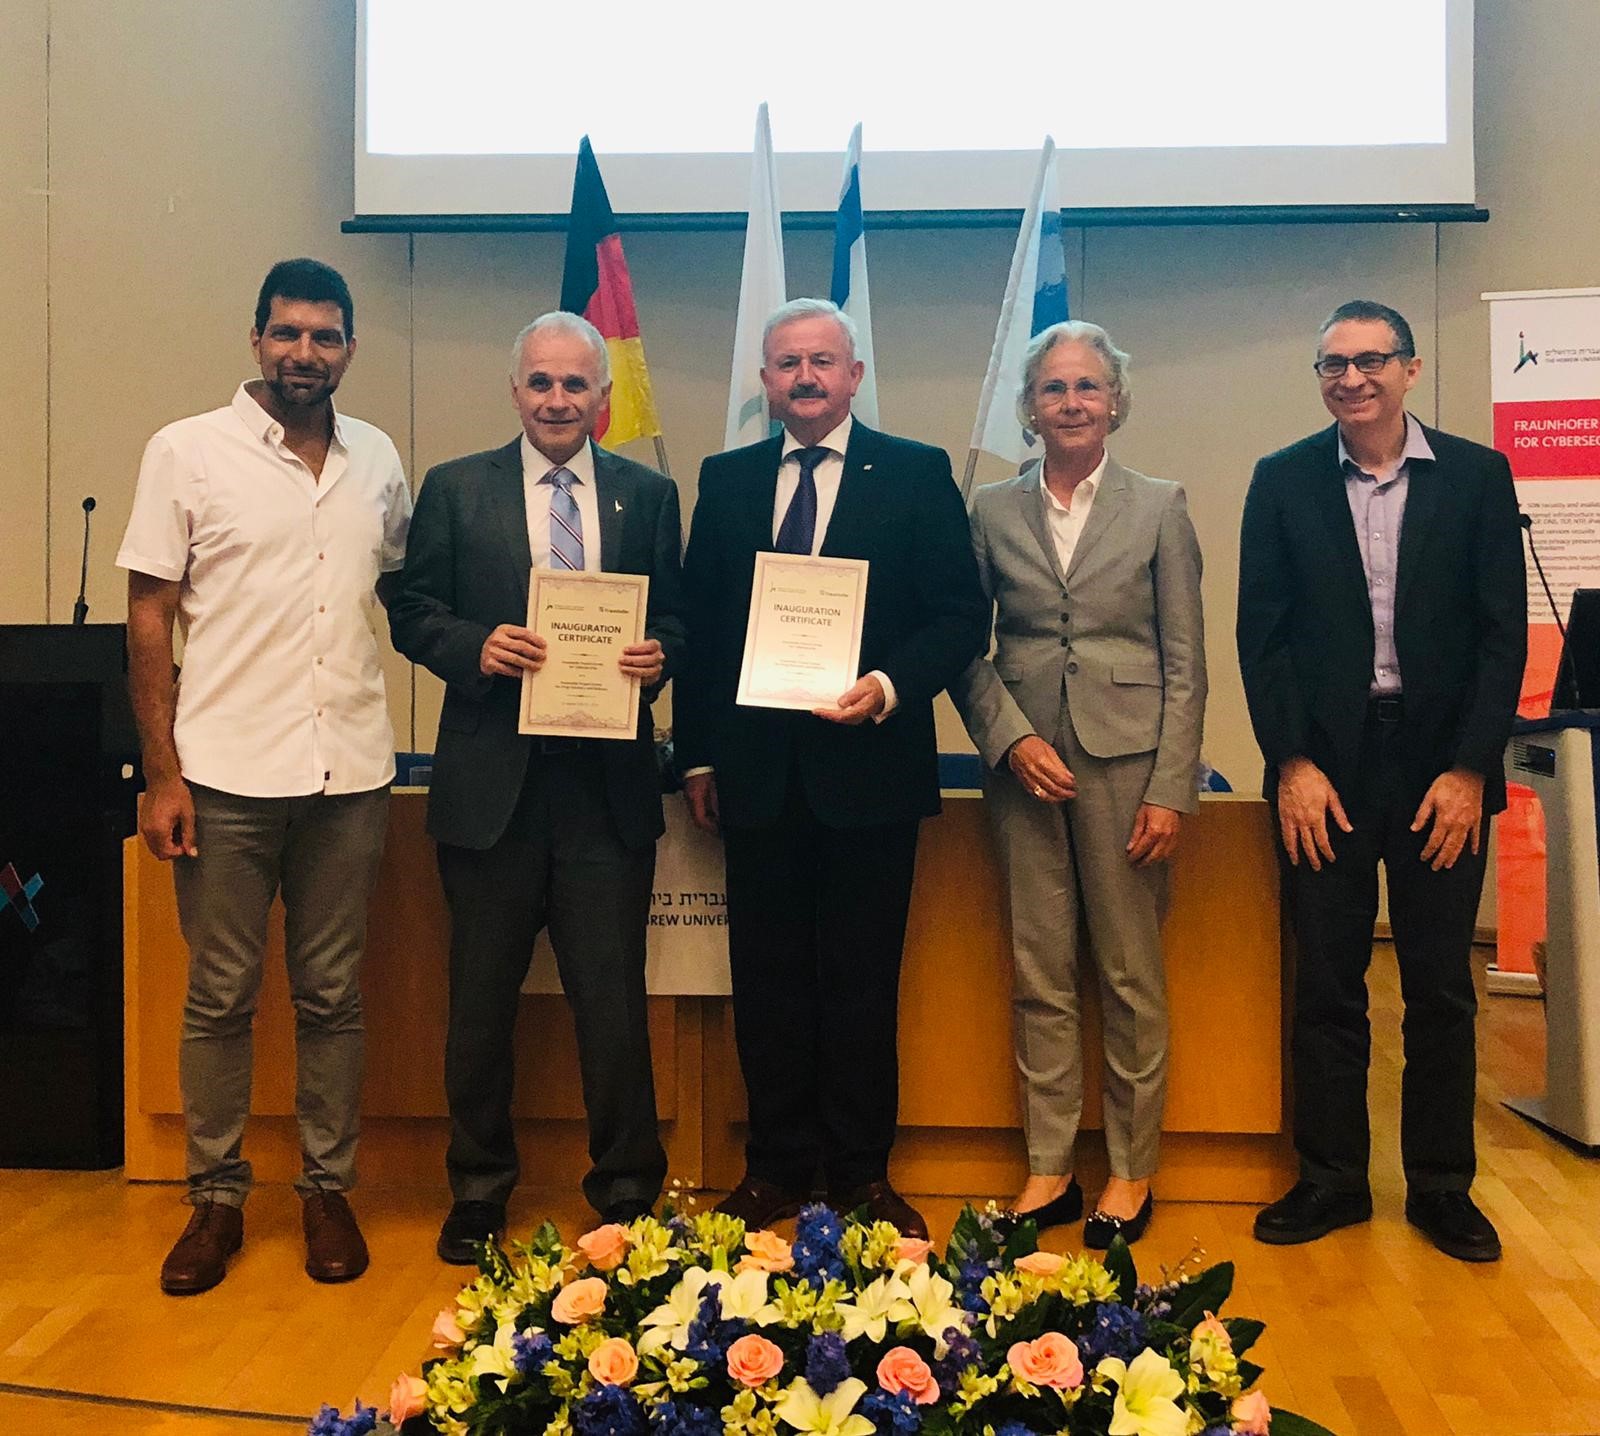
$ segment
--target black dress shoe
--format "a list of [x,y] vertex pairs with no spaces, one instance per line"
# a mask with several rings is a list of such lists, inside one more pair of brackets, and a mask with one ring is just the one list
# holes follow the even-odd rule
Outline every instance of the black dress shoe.
[[740,1219],[749,1230],[760,1230],[783,1218],[795,1215],[809,1198],[809,1193],[789,1189],[772,1182],[746,1174],[729,1195],[716,1204],[713,1211]]
[[440,1259],[449,1264],[466,1266],[477,1265],[478,1249],[481,1244],[502,1235],[506,1224],[506,1210],[503,1204],[485,1201],[465,1200],[454,1203],[441,1228],[436,1245],[436,1252]]
[[1292,1245],[1315,1240],[1337,1229],[1370,1220],[1372,1214],[1371,1193],[1338,1191],[1303,1178],[1283,1197],[1260,1211],[1254,1220],[1254,1237],[1265,1244]]
[[923,1216],[898,1193],[886,1178],[851,1188],[829,1188],[828,1204],[843,1215],[862,1209],[870,1222],[885,1221],[896,1227],[901,1235],[926,1240],[930,1235]]
[[1037,1229],[1042,1231],[1048,1228],[1073,1223],[1082,1218],[1084,1201],[1083,1190],[1074,1176],[1062,1193],[1040,1206],[1026,1210],[1010,1209],[1002,1215],[1012,1227],[1029,1220],[1035,1222]]
[[1405,1211],[1407,1220],[1425,1234],[1440,1251],[1462,1261],[1483,1262],[1498,1260],[1502,1254],[1501,1242],[1493,1225],[1464,1190],[1408,1193]]
[[1105,1212],[1097,1208],[1085,1222],[1083,1234],[1084,1247],[1105,1251],[1119,1234],[1126,1243],[1131,1244],[1142,1236],[1149,1225],[1153,1212],[1153,1192],[1149,1190],[1137,1212],[1132,1217],[1123,1218]]
[[650,1214],[653,1210],[653,1203],[640,1198],[621,1198],[607,1205],[601,1213],[602,1224],[614,1224],[627,1226],[640,1217]]

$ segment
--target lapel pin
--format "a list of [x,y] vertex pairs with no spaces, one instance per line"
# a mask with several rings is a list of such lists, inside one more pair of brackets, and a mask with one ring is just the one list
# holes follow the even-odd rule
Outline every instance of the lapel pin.
[[874,466],[870,463],[863,464],[862,472],[870,472]]
[[623,507],[619,501],[614,500],[614,509],[616,513],[622,513]]

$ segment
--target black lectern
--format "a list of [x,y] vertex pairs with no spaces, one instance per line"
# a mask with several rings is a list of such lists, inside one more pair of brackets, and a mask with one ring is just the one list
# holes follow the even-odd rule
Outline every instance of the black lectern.
[[126,635],[123,625],[0,625],[0,1167],[100,1168],[118,1166],[123,1158],[122,840],[135,830],[138,748],[126,686]]

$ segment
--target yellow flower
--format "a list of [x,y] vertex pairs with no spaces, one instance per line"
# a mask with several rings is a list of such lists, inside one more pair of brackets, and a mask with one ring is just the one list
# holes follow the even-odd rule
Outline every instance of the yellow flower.
[[1186,1413],[1176,1402],[1184,1390],[1184,1382],[1165,1357],[1147,1347],[1137,1355],[1131,1365],[1115,1357],[1102,1358],[1094,1373],[1117,1384],[1117,1389],[1108,1436],[1186,1436],[1189,1423]]
[[819,1396],[803,1378],[796,1378],[774,1409],[777,1417],[798,1431],[823,1436],[873,1436],[875,1429],[871,1420],[854,1412],[854,1408],[868,1388],[859,1378],[851,1377],[842,1382],[826,1396]]
[[912,1316],[911,1293],[905,1282],[894,1276],[879,1276],[859,1292],[853,1301],[839,1301],[835,1309],[842,1320],[841,1333],[846,1343],[866,1334],[874,1344],[884,1341],[888,1322]]
[[954,1289],[951,1283],[924,1263],[915,1267],[905,1280],[911,1308],[909,1317],[922,1332],[934,1340],[936,1356],[943,1357],[946,1351],[945,1334],[951,1327],[966,1331],[968,1314],[952,1300]]

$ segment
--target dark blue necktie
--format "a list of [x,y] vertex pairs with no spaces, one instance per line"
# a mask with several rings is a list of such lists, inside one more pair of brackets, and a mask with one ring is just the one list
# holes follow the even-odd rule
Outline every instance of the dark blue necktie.
[[813,551],[818,505],[814,470],[833,451],[819,446],[797,450],[800,472],[798,485],[778,531],[776,546],[779,552],[809,555]]

